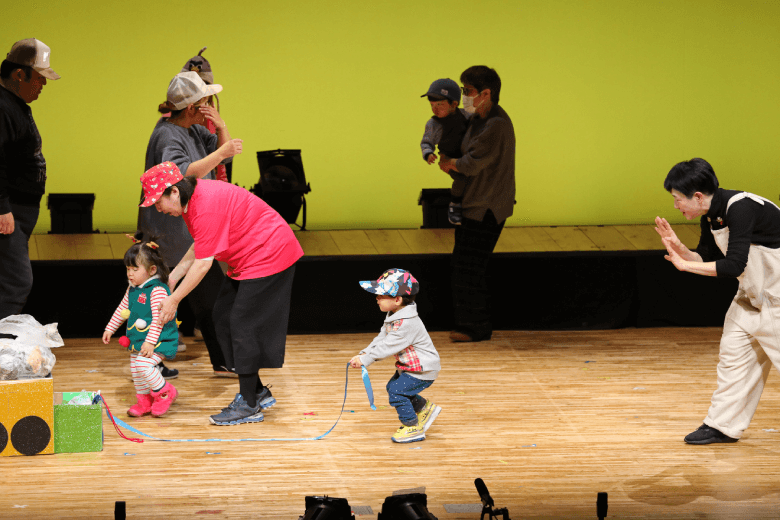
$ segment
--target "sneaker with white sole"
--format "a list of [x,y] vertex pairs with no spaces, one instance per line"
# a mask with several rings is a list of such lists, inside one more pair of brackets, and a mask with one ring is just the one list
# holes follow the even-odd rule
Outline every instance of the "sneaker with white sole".
[[398,443],[408,443],[422,441],[425,439],[425,433],[422,426],[420,424],[413,426],[403,426],[397,430],[395,434],[392,437],[392,441]]
[[441,411],[441,407],[433,403],[428,399],[424,407],[417,415],[418,420],[418,424],[422,426],[424,432],[428,430]]
[[209,423],[217,425],[236,425],[246,423],[251,423],[262,422],[264,419],[260,404],[258,402],[254,408],[250,407],[241,394],[237,394],[233,402],[227,407],[222,409],[221,413],[210,416]]
[[256,394],[256,398],[262,409],[266,409],[271,407],[275,405],[277,401],[271,394],[270,387],[264,386],[260,393]]

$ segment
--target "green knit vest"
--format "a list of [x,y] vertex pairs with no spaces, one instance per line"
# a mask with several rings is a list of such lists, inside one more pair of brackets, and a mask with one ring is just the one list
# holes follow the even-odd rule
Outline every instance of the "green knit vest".
[[[127,350],[140,352],[142,344],[144,343],[153,319],[151,305],[151,293],[154,288],[161,287],[165,289],[166,293],[170,294],[168,286],[156,278],[150,280],[141,287],[130,286],[128,296],[128,304],[130,312],[130,316],[127,321],[127,336],[131,343]],[[155,352],[165,357],[174,357],[178,347],[178,329],[175,316],[174,319],[165,324],[155,347]],[[140,329],[136,327],[136,323],[139,318],[146,322],[146,326]]]

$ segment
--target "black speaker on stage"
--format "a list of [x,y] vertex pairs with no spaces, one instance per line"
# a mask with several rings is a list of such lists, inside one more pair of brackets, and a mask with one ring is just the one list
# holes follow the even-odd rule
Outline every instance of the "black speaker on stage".
[[249,190],[254,193],[280,214],[288,224],[296,224],[297,218],[302,207],[303,210],[303,223],[299,226],[301,230],[305,230],[306,222],[306,207],[305,194],[311,191],[310,184],[306,183],[304,170],[302,165],[301,150],[276,150],[256,152],[260,171],[260,178],[258,183]]

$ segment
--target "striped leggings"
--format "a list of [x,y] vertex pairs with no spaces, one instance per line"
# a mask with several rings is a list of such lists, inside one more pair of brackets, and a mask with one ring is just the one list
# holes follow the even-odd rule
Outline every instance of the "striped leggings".
[[165,385],[165,381],[157,367],[163,358],[158,353],[153,353],[151,357],[146,357],[140,356],[136,353],[132,353],[130,362],[133,381],[137,394],[148,394],[152,391],[160,391]]

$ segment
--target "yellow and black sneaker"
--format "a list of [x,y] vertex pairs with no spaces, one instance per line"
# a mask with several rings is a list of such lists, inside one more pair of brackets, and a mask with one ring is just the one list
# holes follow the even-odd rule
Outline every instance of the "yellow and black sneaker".
[[436,405],[429,400],[427,400],[425,405],[423,409],[417,414],[418,421],[418,425],[422,426],[424,432],[428,430],[441,411],[441,407]]
[[397,430],[395,434],[392,437],[392,441],[398,443],[409,443],[425,440],[425,434],[422,426],[419,424],[414,426],[403,426]]

